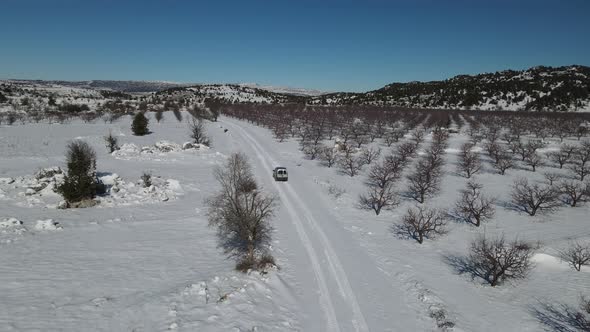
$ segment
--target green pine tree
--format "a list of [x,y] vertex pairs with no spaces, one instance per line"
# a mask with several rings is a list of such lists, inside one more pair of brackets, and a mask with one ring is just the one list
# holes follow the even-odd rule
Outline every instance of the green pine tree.
[[68,203],[78,202],[87,199],[91,199],[95,197],[98,189],[98,184],[96,178],[96,155],[94,150],[86,142],[80,141],[75,141],[68,144],[66,156],[68,170],[63,183],[58,187],[58,191]]
[[145,135],[149,133],[148,124],[149,124],[149,120],[142,112],[138,112],[135,116],[132,123],[132,128],[133,134],[137,136],[141,136]]

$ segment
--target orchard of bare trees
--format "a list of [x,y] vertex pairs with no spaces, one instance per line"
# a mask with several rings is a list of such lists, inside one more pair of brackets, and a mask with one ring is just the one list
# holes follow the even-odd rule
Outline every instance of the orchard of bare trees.
[[[334,168],[334,173],[362,183],[365,189],[357,195],[357,208],[370,211],[382,219],[385,211],[394,211],[399,220],[392,225],[396,232],[420,242],[436,238],[450,231],[448,220],[457,220],[477,227],[494,220],[500,210],[529,217],[548,216],[563,208],[580,206],[590,198],[590,140],[587,136],[590,116],[582,113],[533,113],[490,111],[476,111],[422,110],[364,105],[346,106],[313,106],[297,104],[269,105],[233,104],[220,107],[221,114],[239,119],[270,129],[279,144],[289,140],[298,142],[303,158],[328,168]],[[482,236],[474,239],[461,266],[494,287],[506,280],[525,278],[534,265],[530,260],[538,247],[520,239],[506,240],[504,236]],[[454,204],[436,208],[445,178],[451,176],[466,184],[456,192],[457,198]],[[587,263],[587,247],[573,246],[563,255],[574,266]],[[505,182],[503,195],[492,196],[478,179],[491,176]],[[449,137],[460,142],[457,149],[449,148]]]

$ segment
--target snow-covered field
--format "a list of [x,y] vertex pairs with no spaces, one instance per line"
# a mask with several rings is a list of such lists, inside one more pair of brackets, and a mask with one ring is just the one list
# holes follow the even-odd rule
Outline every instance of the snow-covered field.
[[[484,172],[477,176],[487,193],[498,198],[495,218],[479,228],[461,223],[451,223],[449,234],[423,244],[400,238],[391,230],[412,203],[405,199],[399,208],[379,214],[357,209],[358,195],[365,191],[363,181],[367,168],[354,179],[302,157],[295,140],[278,143],[268,130],[226,117],[207,125],[213,148],[181,149],[188,138],[188,126],[167,113],[161,124],[151,121],[152,134],[142,137],[131,136],[129,116],[113,124],[74,122],[67,124],[35,124],[0,126],[0,331],[158,331],[169,330],[192,331],[436,331],[439,314],[455,324],[454,331],[538,331],[546,328],[534,313],[545,305],[577,304],[580,295],[590,295],[590,269],[577,272],[556,257],[558,252],[572,240],[590,241],[589,204],[574,208],[565,206],[550,216],[532,217],[504,208],[514,180],[520,176],[541,180],[548,167],[542,167],[534,173],[524,169],[510,169],[504,177],[495,173],[487,161]],[[272,251],[280,268],[265,275],[254,273],[247,275],[234,271],[234,262],[227,259],[217,247],[215,231],[208,227],[203,200],[218,189],[211,171],[231,153],[242,151],[250,157],[258,182],[280,197],[280,206],[275,218]],[[534,258],[535,266],[528,278],[492,288],[457,272],[449,261],[466,254],[470,241],[483,233],[539,241],[543,244]],[[60,175],[35,176],[42,168],[64,167],[64,146],[72,139],[83,139],[95,148],[98,158],[97,170],[112,190],[94,208],[58,210],[59,197],[50,190]],[[456,174],[456,153],[467,136],[454,134],[450,138],[441,193],[428,203],[448,210],[454,204],[467,180]],[[110,130],[124,148],[113,154],[107,153],[103,140]],[[289,169],[289,183],[273,182],[270,169],[281,165]],[[139,180],[144,171],[154,176],[154,188],[142,188]]]

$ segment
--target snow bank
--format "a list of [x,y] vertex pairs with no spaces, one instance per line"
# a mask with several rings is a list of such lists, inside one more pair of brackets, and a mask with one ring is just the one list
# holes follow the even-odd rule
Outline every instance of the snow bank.
[[185,151],[207,150],[210,148],[204,145],[186,142],[181,145],[172,142],[164,141],[159,141],[153,145],[140,147],[132,143],[127,143],[122,145],[119,150],[113,152],[112,154],[115,158],[124,160],[139,159],[146,159],[157,160],[156,157],[163,157],[170,153],[179,153]]
[[[297,321],[293,319],[292,314],[287,308],[276,304],[274,297],[278,295],[273,292],[273,288],[280,283],[276,275],[264,275],[254,272],[247,275],[230,275],[221,277],[216,276],[207,281],[203,281],[192,283],[174,293],[169,299],[168,314],[170,319],[167,324],[169,330],[213,330],[218,331],[233,330],[246,331],[244,330],[295,331],[301,330]],[[249,312],[245,317],[244,312]]]
[[38,220],[35,225],[34,228],[39,231],[52,231],[61,230],[62,228],[60,224],[52,219],[47,219],[43,220]]
[[18,228],[18,227],[23,225],[23,222],[15,218],[10,217],[12,218],[4,218],[0,220],[0,232],[6,232],[7,229],[13,229]]
[[[541,268],[547,270],[558,270],[565,271],[573,269],[571,265],[567,262],[557,257],[548,254],[542,253],[538,253],[533,256],[531,260],[536,264],[536,267]],[[590,272],[590,267],[583,266],[582,271],[586,272]]]
[[7,244],[12,242],[21,236],[26,232],[26,228],[24,227],[23,222],[13,217],[5,218],[0,219],[0,244]]
[[57,202],[62,197],[56,193],[56,188],[64,181],[64,172],[58,167],[51,167],[42,169],[32,175],[25,176],[14,178],[0,178],[0,199],[11,199],[17,201],[17,205],[31,207]]
[[[162,202],[173,200],[183,193],[183,189],[179,181],[172,179],[163,179],[156,176],[152,178],[152,185],[146,188],[138,181],[137,183],[125,181],[115,173],[99,173],[98,178],[107,188],[106,194],[95,198],[95,200],[108,207],[112,206]],[[0,182],[0,199],[6,199],[16,201],[16,205],[30,207],[42,206],[48,208],[59,208],[65,205],[62,196],[57,193],[57,187],[64,181],[64,173],[58,166],[43,169],[31,176],[26,176]]]
[[0,184],[4,184],[5,185],[14,183],[15,180],[12,178],[0,178]]
[[99,180],[107,186],[107,194],[96,198],[97,200],[101,202],[100,206],[112,207],[113,206],[125,206],[146,203],[166,202],[167,201],[177,199],[177,197],[183,194],[183,190],[179,181],[172,179],[164,179],[155,175],[151,179],[152,184],[148,187],[144,187],[140,180],[137,183],[124,181],[116,173],[99,176]]

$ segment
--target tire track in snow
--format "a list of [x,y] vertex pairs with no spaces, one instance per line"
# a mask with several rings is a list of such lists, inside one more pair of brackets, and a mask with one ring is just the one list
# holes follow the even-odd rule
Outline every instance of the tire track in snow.
[[[353,317],[352,322],[356,331],[369,331],[366,321],[346,275],[345,271],[327,237],[314,218],[310,210],[290,185],[281,186],[277,183],[273,183],[275,187],[283,196],[288,196],[288,199],[283,200],[288,212],[295,224],[298,234],[304,243],[313,265],[314,272],[320,284],[321,295],[327,299],[325,310],[328,316],[328,326],[330,326],[330,321],[334,320],[336,328],[339,329],[336,318],[335,312],[320,264],[318,256],[303,226],[302,222],[297,213],[297,211],[302,211],[308,224],[319,237],[324,250],[324,254],[327,260],[329,269],[338,287],[339,291],[342,296],[351,306]],[[238,129],[246,140],[250,142],[258,158],[267,168],[272,169],[272,165],[277,165],[276,161],[270,155],[255,139],[242,128],[233,124],[229,124],[233,127]],[[296,211],[291,201],[294,201],[299,209]],[[286,194],[282,187],[286,188]]]
[[[336,315],[335,309],[330,297],[330,293],[326,281],[326,279],[321,269],[320,261],[311,241],[305,230],[302,222],[298,215],[296,210],[289,200],[282,200],[296,228],[296,230],[310,258],[315,277],[318,283],[320,294],[320,304],[326,316],[327,322],[326,330],[331,331],[340,331],[340,327]],[[273,168],[268,164],[275,161],[271,159],[267,160],[256,141],[240,127],[230,124],[233,128],[237,128],[245,139],[251,142],[251,146],[255,150],[256,156],[263,165],[269,169]],[[283,189],[277,183],[273,183],[278,192],[285,196]]]

